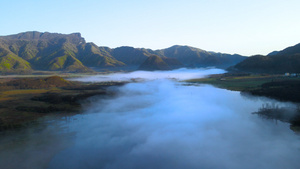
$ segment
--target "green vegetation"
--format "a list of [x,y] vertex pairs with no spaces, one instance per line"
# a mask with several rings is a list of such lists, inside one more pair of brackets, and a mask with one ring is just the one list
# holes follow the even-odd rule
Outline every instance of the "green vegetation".
[[258,55],[250,57],[230,68],[230,70],[236,70],[245,72],[260,73],[273,73],[271,74],[278,73],[300,73],[300,44],[291,47],[289,47],[281,51],[272,52],[267,56]]
[[30,63],[17,56],[12,53],[8,53],[7,55],[0,57],[0,71],[8,71],[13,69],[24,70],[31,70]]
[[[91,50],[87,48],[82,48],[82,45],[88,45],[79,33],[65,35],[52,33],[27,32],[14,35],[0,37],[0,71],[3,73],[9,72],[13,73],[13,72],[17,73],[21,70],[45,70],[58,71],[56,70],[71,72],[91,72],[93,71],[86,66],[99,66],[103,67],[120,66],[123,64],[110,56],[100,54],[100,51],[97,46],[93,46]],[[91,64],[82,64],[91,59]],[[92,57],[85,58],[86,56],[90,56],[92,52]],[[95,62],[95,60],[101,60],[101,62]]]
[[112,95],[106,92],[106,87],[113,85],[122,85],[122,83],[106,83],[90,84],[68,81],[58,76],[50,76],[52,77],[40,78],[36,78],[6,79],[1,79],[0,88],[0,130],[13,129],[24,126],[35,121],[36,119],[45,115],[53,113],[58,114],[67,113],[69,114],[79,112],[83,103],[80,101],[88,97],[99,95]]
[[211,84],[220,88],[222,88],[235,91],[246,91],[260,88],[262,84],[276,80],[283,79],[282,75],[250,75],[244,74],[246,75],[232,74],[222,74],[220,75],[214,75],[207,78],[195,79],[189,80],[186,82],[196,83]]
[[289,77],[282,75],[268,75],[246,74],[221,74],[219,75],[214,75],[210,77],[201,79],[196,79],[188,80],[187,82],[195,83],[210,84],[222,88],[235,91],[239,91],[246,92],[256,95],[269,97],[284,101],[288,101],[300,103],[300,77]]
[[233,70],[237,70],[246,72],[263,73],[300,73],[300,66],[299,68],[300,62],[300,52],[299,54],[287,55],[266,56],[259,56],[261,55],[251,57],[246,59],[240,63],[239,63],[232,68]]
[[145,62],[143,62],[139,68],[141,70],[171,70],[171,68],[168,64],[164,62],[162,58],[156,55],[151,55],[153,56],[148,57]]
[[155,51],[159,56],[163,56],[168,58],[172,58],[176,59],[184,65],[188,67],[205,67],[212,66],[222,68],[226,68],[230,66],[234,65],[240,62],[246,58],[246,57],[237,54],[233,55],[220,53],[210,52],[196,48],[188,46],[182,46],[176,45],[169,48],[161,50]]
[[18,73],[25,70],[42,70],[76,72],[91,72],[90,66],[98,70],[103,69],[107,69],[116,70],[116,68],[122,69],[125,66],[138,68],[149,56],[156,55],[162,58],[164,62],[171,67],[171,69],[182,67],[194,67],[213,66],[225,68],[226,67],[231,66],[245,59],[245,57],[238,55],[233,55],[210,52],[187,46],[175,46],[165,49],[153,51],[154,50],[140,48],[126,47],[126,46],[113,49],[106,47],[99,47],[93,43],[86,43],[79,33],[75,33],[66,35],[62,34],[44,32],[46,33],[34,32],[36,31],[20,33],[15,35],[3,36],[0,37],[0,59],[5,60],[0,62],[0,72],[13,72]]
[[0,84],[1,91],[2,90],[6,90],[25,89],[45,89],[53,87],[63,87],[73,85],[73,83],[65,80],[62,78],[58,76],[50,76],[52,77],[40,78],[25,78],[17,79],[3,83]]
[[102,48],[98,48],[95,44],[91,43],[86,43],[88,44],[82,44],[79,48],[79,55],[78,59],[85,65],[91,67],[102,67],[106,68],[111,67],[122,66],[126,65],[124,63],[117,60],[113,57],[111,55],[109,52],[105,51],[107,49]]
[[[285,94],[285,96],[278,97],[274,97],[274,93],[278,94],[286,92],[297,93],[300,89],[298,86],[300,86],[300,77],[290,77],[282,75],[252,74],[239,74],[233,73],[235,74],[224,73],[226,74],[213,75],[207,78],[187,80],[187,82],[193,83],[210,84],[220,88],[228,89],[228,90],[248,92],[253,94],[272,97],[281,100],[299,102],[300,104],[300,93],[297,99],[290,97],[295,94]],[[260,92],[264,91],[266,95],[259,94],[259,90]],[[276,88],[277,92],[273,92]]]

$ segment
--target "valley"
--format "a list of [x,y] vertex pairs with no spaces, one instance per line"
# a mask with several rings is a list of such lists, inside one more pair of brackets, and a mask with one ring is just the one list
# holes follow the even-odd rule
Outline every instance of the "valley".
[[169,1],[101,1],[97,0],[81,1],[41,1],[29,0],[27,1],[0,1],[1,10],[0,43],[0,169],[252,169],[300,169],[300,37],[299,11],[300,1],[185,1],[181,0]]

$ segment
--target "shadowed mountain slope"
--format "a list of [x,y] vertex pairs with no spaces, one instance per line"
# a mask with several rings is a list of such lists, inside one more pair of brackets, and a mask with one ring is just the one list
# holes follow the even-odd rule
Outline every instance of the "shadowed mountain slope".
[[168,70],[177,69],[183,67],[183,64],[178,61],[178,60],[174,58],[160,57],[156,55],[152,55],[149,57],[140,65],[139,70],[150,70],[148,71],[155,70]]
[[181,62],[183,64],[188,67],[201,67],[214,66],[216,67],[225,68],[235,64],[238,63],[246,58],[246,57],[240,55],[234,54],[236,55],[224,54],[220,53],[210,52],[196,48],[187,46],[182,46],[176,45],[169,48],[156,51],[160,56],[164,56],[170,58],[174,58]]
[[249,72],[262,73],[284,73],[288,72],[293,73],[300,73],[300,44],[291,47],[289,47],[281,51],[275,52],[273,52],[267,56],[258,55],[250,57],[232,67],[231,70],[236,70]]

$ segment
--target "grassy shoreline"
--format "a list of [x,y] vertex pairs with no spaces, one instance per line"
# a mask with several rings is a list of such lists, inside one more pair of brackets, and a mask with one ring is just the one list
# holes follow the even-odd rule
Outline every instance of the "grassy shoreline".
[[286,79],[284,76],[280,75],[261,75],[247,74],[243,75],[239,74],[225,74],[227,73],[223,74],[212,75],[205,78],[193,79],[185,81],[187,82],[194,83],[209,84],[213,85],[217,87],[226,89],[234,91],[248,91],[248,90],[260,88],[261,85],[265,83],[274,81],[282,79]]
[[296,103],[300,103],[300,77],[289,77],[282,75],[278,75],[256,74],[232,74],[226,73],[224,74],[212,75],[208,77],[199,79],[195,79],[187,80],[186,82],[192,83],[209,84],[213,85],[217,87],[222,88],[229,90],[236,91],[247,92],[254,95],[270,97],[282,101],[288,101]]
[[37,119],[46,115],[55,114],[75,114],[81,112],[84,103],[81,101],[93,96],[101,96],[106,97],[114,94],[107,92],[106,88],[112,86],[123,85],[124,83],[113,82],[97,83],[90,83],[72,82],[65,80],[60,77],[55,77],[55,80],[45,83],[39,83],[39,82],[49,78],[38,78],[21,78],[11,79],[0,84],[0,131],[19,128],[23,127],[37,120]]

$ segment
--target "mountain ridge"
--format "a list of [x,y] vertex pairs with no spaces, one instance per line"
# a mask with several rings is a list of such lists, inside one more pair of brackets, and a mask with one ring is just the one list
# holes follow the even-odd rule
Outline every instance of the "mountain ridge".
[[177,69],[183,67],[183,64],[176,59],[174,58],[161,57],[157,55],[151,55],[140,65],[138,69],[141,70],[146,70],[150,71],[157,70],[168,70]]
[[141,48],[136,48],[127,46],[123,46],[115,48],[104,47],[98,46],[91,42],[87,43],[80,33],[75,33],[67,34],[31,31],[5,36],[0,36],[0,72],[23,72],[37,70],[57,71],[76,72],[88,72],[93,70],[90,68],[105,69],[125,69],[126,66],[131,66],[137,69],[149,56],[156,55],[162,58],[174,58],[169,60],[169,62],[177,62],[186,67],[204,67],[209,66],[224,67],[231,66],[245,59],[245,57],[240,55],[232,55],[220,53],[210,52],[200,49],[188,46],[174,45],[165,49],[156,50]]
[[250,56],[252,57],[247,58],[243,61],[230,68],[229,70],[235,70],[247,72],[260,73],[300,73],[300,43],[293,46],[288,47],[280,51],[271,52],[271,53],[266,56],[260,55]]

